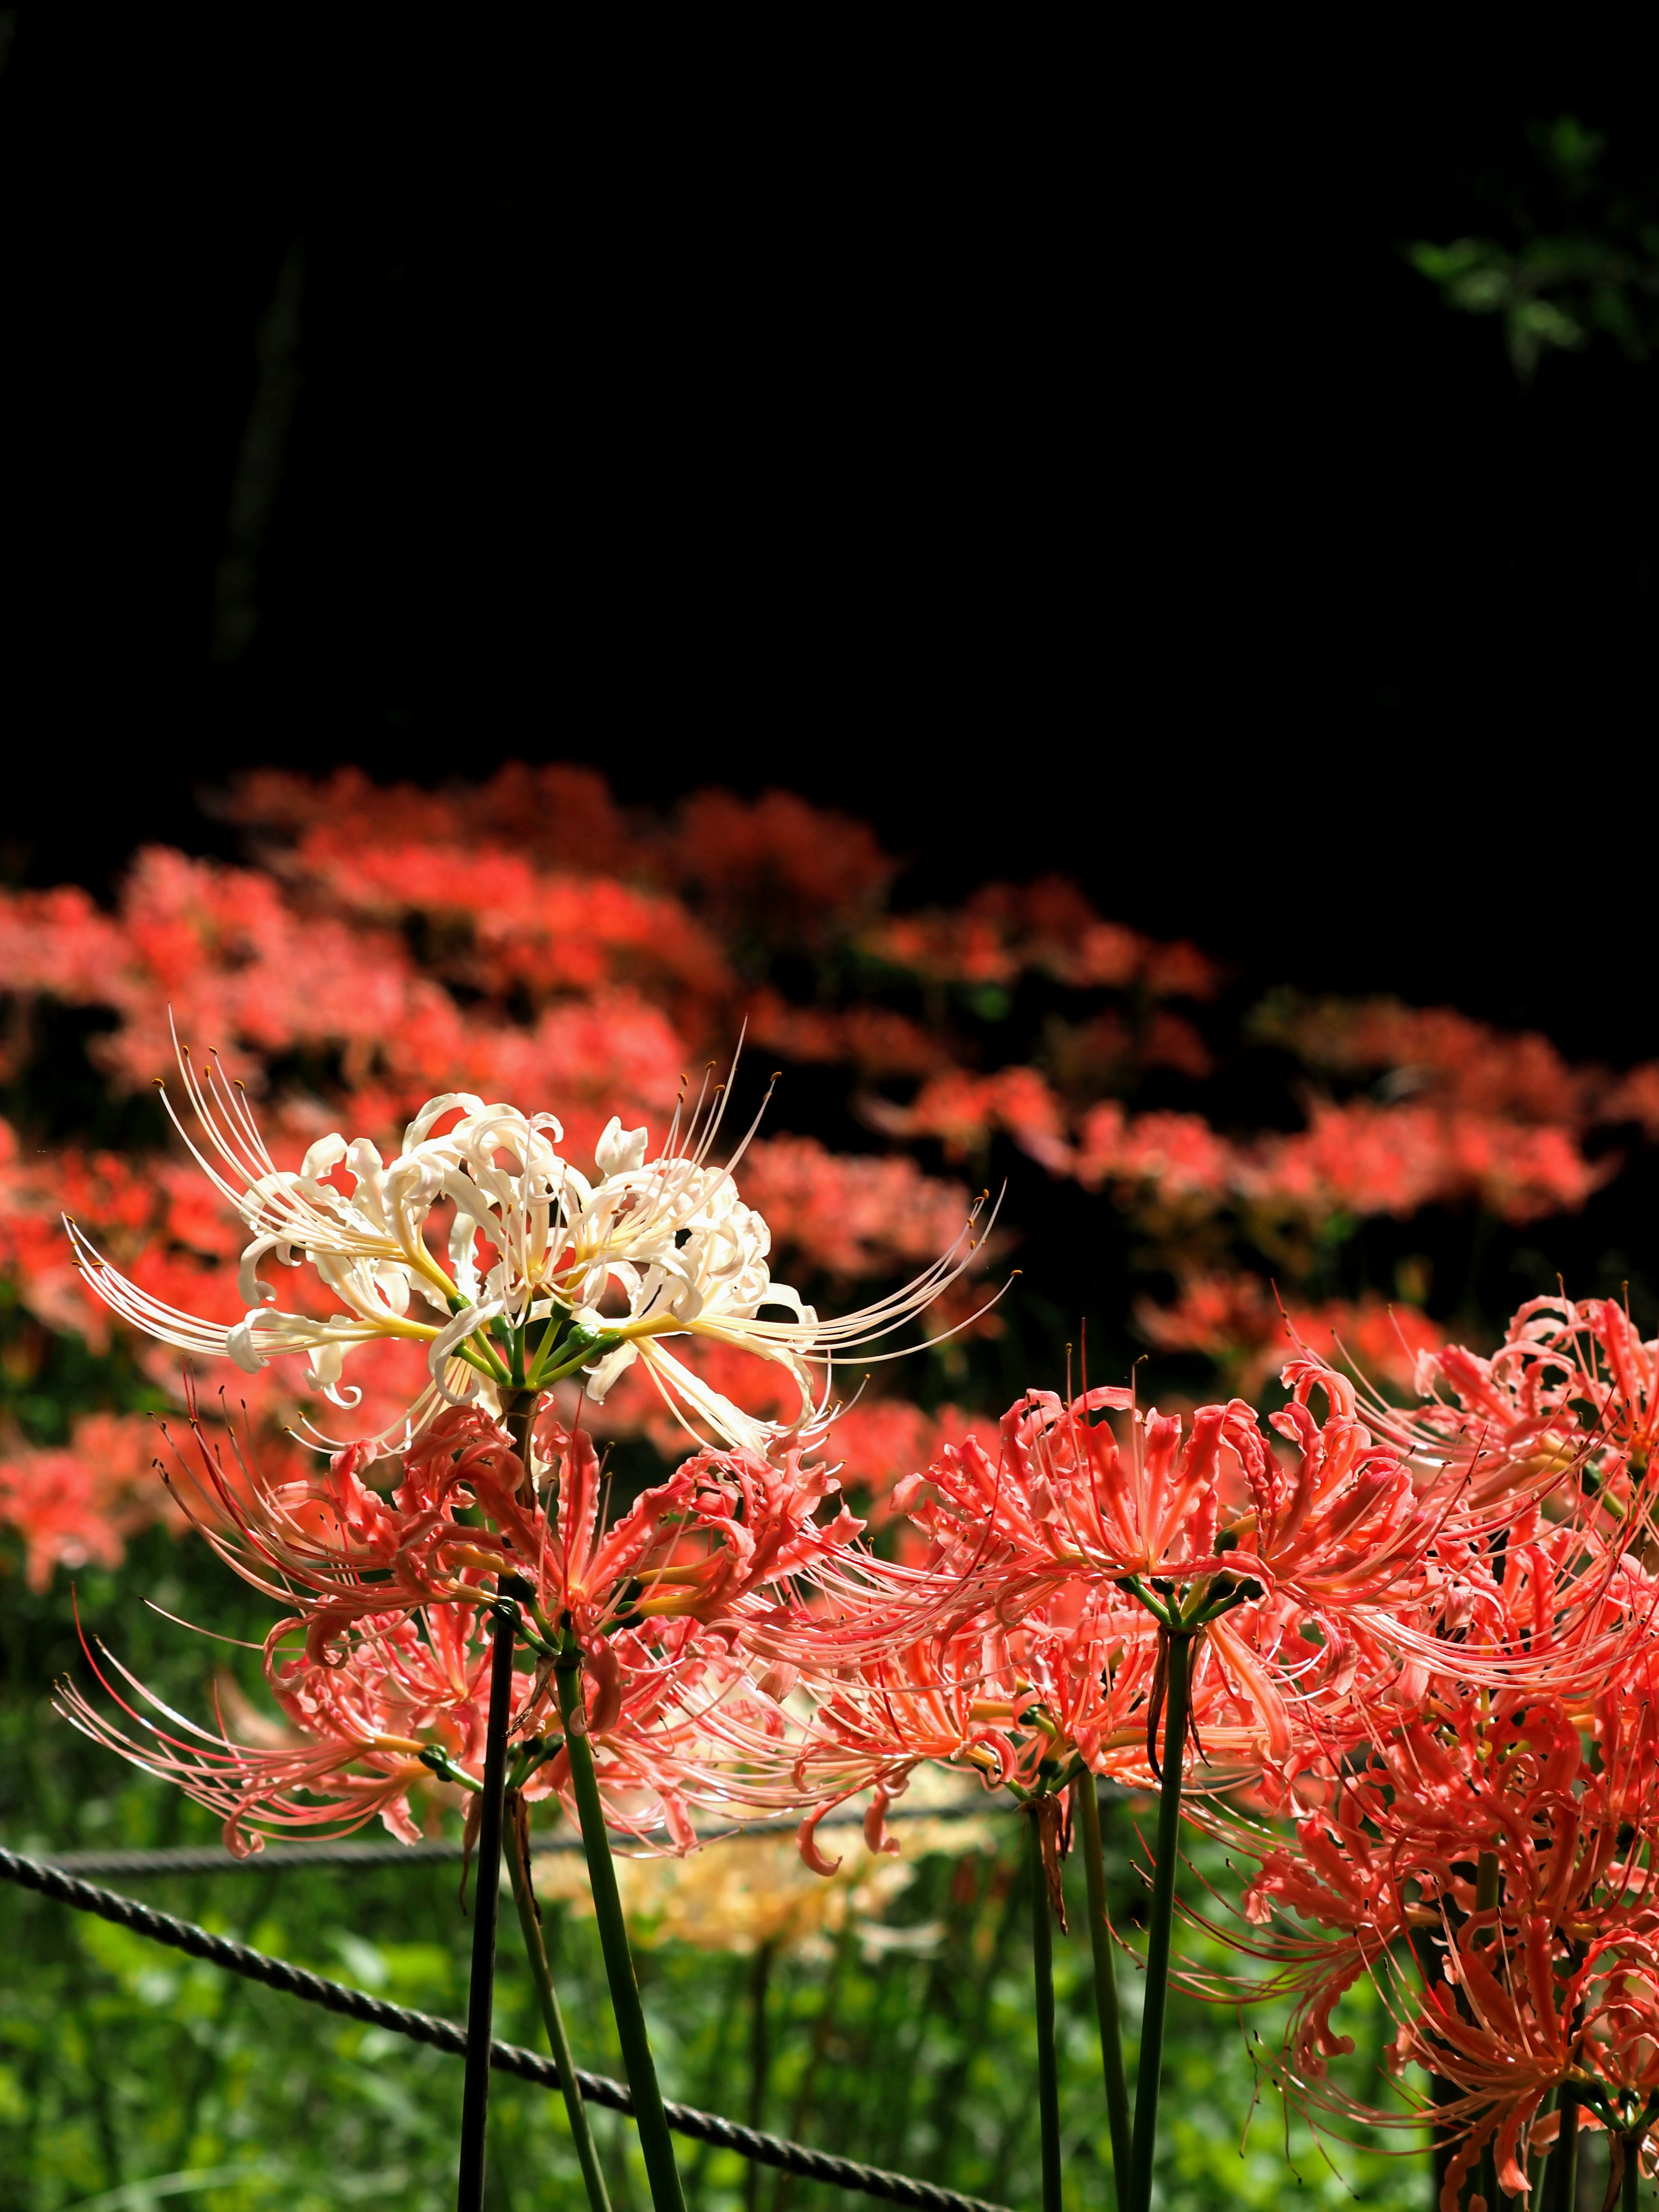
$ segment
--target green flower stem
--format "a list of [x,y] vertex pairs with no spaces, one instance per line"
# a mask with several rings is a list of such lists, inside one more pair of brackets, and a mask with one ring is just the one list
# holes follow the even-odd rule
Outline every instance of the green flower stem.
[[1121,2021],[1111,1936],[1108,1921],[1101,1823],[1096,1778],[1087,1771],[1072,1784],[1073,1801],[1081,1833],[1088,1894],[1089,1924],[1093,1960],[1095,1996],[1099,2027],[1104,2085],[1111,2138],[1115,2183],[1120,2199],[1128,2182],[1131,2163],[1131,2128],[1121,2043]]
[[574,1353],[569,1352],[569,1339],[557,1349],[568,1355],[551,1366],[544,1366],[539,1359],[528,1379],[529,1386],[543,1391],[556,1382],[601,1358],[625,1340],[619,1334],[605,1334],[580,1343]]
[[[748,2120],[750,2126],[758,2131],[763,2128],[770,2064],[769,2023],[769,1981],[775,1946],[771,1941],[757,1942],[751,1962],[750,1978],[750,2074]],[[749,2160],[745,2175],[745,2212],[759,2212],[761,2171],[757,2161]]]
[[1130,2185],[1125,2212],[1150,2212],[1155,2149],[1180,1822],[1182,1766],[1188,1727],[1193,1636],[1178,1631],[1169,1640],[1162,1781],[1148,1934],[1146,1992],[1138,2068]]
[[1548,2164],[1546,2212],[1575,2212],[1577,2192],[1577,2162],[1579,2094],[1574,2084],[1564,2081],[1559,2094],[1559,2132]]
[[561,1660],[556,1670],[559,1702],[566,1732],[566,1752],[578,1809],[597,1921],[627,2078],[633,2094],[635,2118],[655,2212],[684,2212],[684,2201],[651,2051],[612,1863],[595,1767],[588,1739],[579,1655],[572,1652]]
[[1044,2212],[1061,2212],[1061,2174],[1052,1948],[1051,1908],[1043,1855],[1042,1824],[1036,1802],[1026,1807],[1031,1895],[1031,1923],[1037,2042]]
[[479,1876],[476,1886],[458,2194],[458,2212],[482,2212],[484,2192],[486,2134],[493,2018],[493,1986],[495,1959],[507,1731],[511,1713],[514,1650],[518,1616],[516,1607],[502,1600],[493,1607],[493,1638],[483,1784],[479,1800]]
[[1625,2166],[1621,2192],[1622,2212],[1638,2212],[1639,2198],[1639,2154],[1643,2138],[1639,2136],[1632,2136],[1625,2140]]
[[[579,2159],[592,2212],[610,2212],[610,2203],[585,2100],[577,2085],[575,2064],[550,1968],[528,1865],[513,1837],[506,1839],[505,1853],[526,1954]],[[516,1821],[508,1823],[516,1836]]]

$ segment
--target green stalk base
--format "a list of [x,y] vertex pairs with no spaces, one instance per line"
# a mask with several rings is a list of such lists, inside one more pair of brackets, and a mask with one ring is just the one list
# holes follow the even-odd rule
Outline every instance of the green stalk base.
[[1180,1820],[1182,1769],[1188,1729],[1192,1638],[1188,1633],[1171,1633],[1169,1645],[1162,1782],[1148,1933],[1146,1996],[1138,2068],[1130,2184],[1126,2212],[1150,2212],[1156,2142]]
[[580,1662],[565,1660],[556,1669],[559,1701],[566,1732],[566,1750],[580,1823],[597,1922],[626,2075],[633,2094],[635,2119],[655,2212],[685,2212],[684,2195],[651,2050],[619,1896],[586,1724]]
[[1102,1831],[1096,1778],[1086,1772],[1072,1784],[1073,1806],[1081,1835],[1088,1894],[1089,1924],[1093,1960],[1095,2000],[1099,2027],[1103,2078],[1111,2140],[1115,2186],[1120,2203],[1128,2185],[1132,2160],[1132,2133],[1122,2051],[1121,2020],[1112,1941],[1108,1918]]

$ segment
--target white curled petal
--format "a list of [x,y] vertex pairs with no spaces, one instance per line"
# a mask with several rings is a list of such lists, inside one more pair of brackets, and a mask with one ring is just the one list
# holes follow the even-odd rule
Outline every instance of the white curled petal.
[[458,1108],[469,1116],[484,1112],[483,1101],[475,1094],[448,1092],[438,1096],[428,1101],[405,1130],[404,1150],[412,1151],[425,1140],[435,1122],[449,1111]]
[[643,1164],[647,1135],[645,1127],[630,1131],[623,1131],[619,1117],[613,1115],[596,1144],[593,1156],[602,1178],[638,1170]]
[[586,1395],[594,1404],[602,1404],[607,1393],[620,1376],[638,1357],[638,1347],[631,1342],[620,1346],[582,1371]]
[[257,1308],[246,1316],[243,1322],[229,1330],[225,1342],[228,1354],[243,1371],[251,1374],[258,1374],[268,1362],[254,1347],[252,1335],[254,1328],[268,1318],[263,1310]]
[[248,1309],[276,1304],[276,1294],[271,1285],[258,1276],[255,1271],[258,1261],[268,1253],[285,1244],[286,1239],[274,1234],[254,1238],[245,1249],[240,1261],[238,1275],[238,1295]]
[[303,1180],[318,1181],[347,1157],[347,1143],[341,1133],[333,1133],[319,1139],[307,1149],[301,1164],[301,1176]]
[[428,1346],[428,1365],[434,1386],[449,1403],[459,1406],[469,1402],[468,1395],[459,1395],[450,1389],[445,1377],[446,1366],[468,1337],[485,1328],[490,1321],[499,1317],[504,1310],[500,1302],[464,1308]]

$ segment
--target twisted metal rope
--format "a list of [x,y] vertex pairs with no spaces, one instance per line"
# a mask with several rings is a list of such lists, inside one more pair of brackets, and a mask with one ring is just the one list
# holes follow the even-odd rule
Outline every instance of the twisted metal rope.
[[[117,1851],[90,1850],[52,1854],[42,1863],[79,1875],[129,1875],[203,1873],[269,1872],[279,1867],[341,1865],[366,1868],[421,1862],[459,1862],[464,1853],[460,1841],[438,1841],[416,1844],[337,1842],[276,1843],[239,1860],[220,1845]],[[933,1807],[893,1807],[885,1814],[889,1827],[907,1821],[976,1818],[1009,1809],[1001,1801],[988,1795],[985,1802]],[[705,1844],[752,1836],[794,1834],[797,1822],[786,1819],[756,1822],[698,1838]],[[580,1837],[570,1832],[536,1842],[532,1856],[582,1851]],[[820,1825],[819,1833],[861,1826],[862,1814],[830,1814]],[[616,1849],[630,1850],[633,1838],[614,1838]]]
[[[453,2022],[393,2004],[90,1884],[54,1866],[0,1848],[0,1877],[305,2001],[458,2056],[466,2052],[466,2031]],[[749,2128],[725,2117],[672,2102],[664,2105],[668,2124],[676,2131],[784,2172],[924,2212],[1006,2212],[1005,2209],[919,2179],[879,2169]],[[551,2090],[559,2087],[558,2071],[550,2058],[496,2041],[491,2045],[491,2067]],[[576,2080],[584,2100],[631,2114],[632,2094],[624,2084],[578,2069]],[[408,1848],[392,1846],[406,1858]]]

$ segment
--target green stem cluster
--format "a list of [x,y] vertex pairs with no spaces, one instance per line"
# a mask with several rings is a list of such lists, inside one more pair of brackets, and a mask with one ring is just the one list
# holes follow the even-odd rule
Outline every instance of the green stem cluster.
[[[1124,1577],[1121,1585],[1159,1623],[1159,1676],[1162,1690],[1164,1748],[1160,1764],[1156,1742],[1160,1703],[1156,1691],[1148,1711],[1147,1756],[1161,1784],[1146,1966],[1146,1987],[1127,2192],[1119,2183],[1123,2212],[1149,2212],[1152,2186],[1178,1849],[1184,1755],[1189,1726],[1191,1684],[1197,1644],[1208,1626],[1224,1613],[1261,1595],[1260,1584],[1224,1571],[1209,1578],[1183,1598],[1169,1582],[1157,1581],[1151,1590],[1137,1575]],[[1109,2106],[1112,2092],[1109,2067]]]
[[509,1790],[505,1846],[508,1870],[525,1948],[581,2170],[592,2212],[611,2212],[585,2099],[577,2082],[575,2063],[551,1976],[526,1852],[522,1844],[523,1829],[514,1791]]
[[1096,2000],[1115,2185],[1121,2197],[1130,2172],[1132,2134],[1122,2050],[1121,2020],[1107,1905],[1103,1843],[1097,1788],[1093,1774],[1086,1772],[1073,1781],[1072,1790],[1074,1810],[1082,1837]]
[[[496,1384],[502,1394],[543,1393],[554,1383],[605,1355],[623,1340],[620,1334],[566,1326],[568,1316],[557,1312],[541,1324],[541,1334],[532,1348],[529,1340],[535,1322],[513,1324],[500,1317],[490,1321],[455,1346],[453,1354]],[[466,1301],[453,1294],[449,1300],[452,1313],[457,1316],[466,1310]]]
[[[505,1852],[531,1971],[593,2212],[609,2212],[608,2198],[543,1941],[528,1866],[527,1838],[518,1794],[534,1768],[561,1747],[537,1740],[523,1743],[508,1786],[506,1741],[512,1705],[513,1654],[518,1638],[553,1660],[564,1743],[577,1808],[610,1991],[655,2212],[684,2212],[684,2200],[635,1974],[588,1732],[580,1650],[567,1619],[552,1630],[524,1578],[503,1575],[495,1603],[484,1778],[476,1805],[481,1864],[476,1903],[460,2167],[459,2212],[482,2212],[499,1880],[494,1872]],[[435,1748],[422,1756],[440,1777],[465,1780]],[[503,1811],[512,1814],[511,1846],[503,1829]]]
[[1124,2212],[1149,2212],[1152,2185],[1179,1832],[1184,1745],[1188,1723],[1193,1634],[1179,1632],[1170,1635],[1168,1650],[1164,1756],[1146,1960],[1146,1988],[1138,2067],[1129,2189]]
[[650,2045],[612,1862],[584,1704],[580,1653],[568,1631],[555,1671],[572,1785],[576,1802],[608,1983],[655,2212],[684,2212],[684,2200]]
[[514,1646],[519,1611],[505,1598],[493,1607],[491,1664],[484,1773],[478,1804],[479,1878],[476,1886],[458,2190],[458,2212],[483,2212],[496,1940],[507,1732],[511,1713]]
[[1044,2212],[1061,2212],[1061,2171],[1053,1971],[1051,1908],[1042,1831],[1042,1815],[1035,1802],[1026,1810],[1031,1891],[1031,1919],[1037,2044]]

